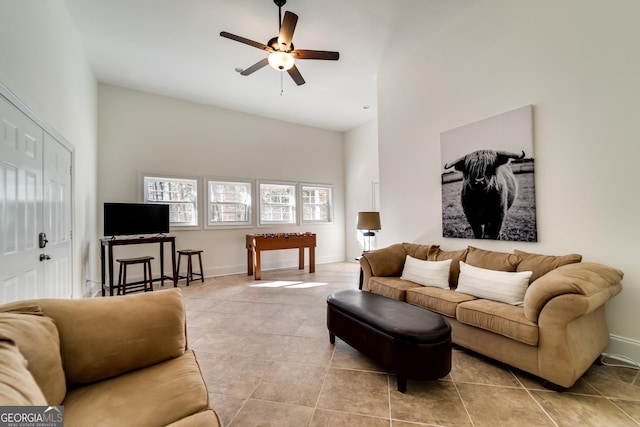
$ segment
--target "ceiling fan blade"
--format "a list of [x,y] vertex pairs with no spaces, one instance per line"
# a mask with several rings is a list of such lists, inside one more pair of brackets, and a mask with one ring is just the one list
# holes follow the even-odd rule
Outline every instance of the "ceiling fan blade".
[[267,51],[272,52],[273,50],[271,47],[255,41],[239,36],[223,31],[220,34],[220,36],[236,41]]
[[262,68],[268,64],[268,58],[264,58],[264,59],[256,63],[250,67],[242,71],[240,74],[244,76],[247,76],[258,70]]
[[292,78],[298,86],[305,84],[305,81],[301,74],[297,68],[296,65],[292,65],[294,66],[288,70],[287,71]]
[[291,50],[293,34],[298,20],[298,16],[292,12],[286,11],[284,17],[279,33],[278,42],[281,46],[284,51],[288,51]]
[[297,59],[308,59],[331,60],[339,60],[339,52],[327,51],[308,50],[296,49],[290,53]]

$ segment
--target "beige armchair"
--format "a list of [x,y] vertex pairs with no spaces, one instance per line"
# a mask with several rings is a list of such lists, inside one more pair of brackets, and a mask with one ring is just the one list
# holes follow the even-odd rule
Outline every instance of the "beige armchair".
[[187,347],[185,311],[179,288],[125,296],[69,300],[47,299],[14,302],[0,307],[0,363],[4,368],[0,370],[0,405],[64,405],[64,421],[66,426],[222,426],[219,416],[209,407],[208,392],[194,352]]

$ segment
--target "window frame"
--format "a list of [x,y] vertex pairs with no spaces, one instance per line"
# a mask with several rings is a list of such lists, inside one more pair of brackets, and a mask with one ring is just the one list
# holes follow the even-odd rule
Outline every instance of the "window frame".
[[[299,224],[299,217],[298,184],[295,182],[287,181],[265,180],[258,180],[256,186],[257,218],[258,227],[295,226]],[[262,200],[262,185],[282,186],[291,187],[293,194],[291,198],[293,205],[292,204],[291,221],[287,221],[263,220],[262,214],[264,205],[265,205]]]
[[[254,207],[255,193],[255,180],[249,179],[222,177],[206,177],[204,187],[206,191],[206,194],[204,202],[205,206],[205,220],[203,221],[205,229],[221,229],[244,228],[253,228],[255,223],[255,211]],[[210,184],[212,183],[231,184],[243,184],[249,186],[248,197],[249,195],[248,212],[248,217],[247,221],[233,221],[217,223],[210,223],[211,206],[212,202],[211,199]]]
[[[300,183],[299,185],[300,209],[299,207],[300,223],[306,225],[311,224],[315,225],[334,224],[334,208],[333,185],[329,184],[309,183]],[[314,220],[306,220],[304,213],[305,208],[304,195],[305,188],[312,188],[326,190],[329,192],[327,213],[328,217],[327,221],[312,219]]]
[[198,230],[202,229],[202,221],[201,204],[202,178],[195,176],[179,175],[175,175],[163,173],[143,172],[140,175],[140,184],[138,187],[140,190],[139,199],[142,203],[155,204],[164,204],[185,203],[189,202],[174,202],[165,200],[159,201],[148,200],[147,183],[148,179],[153,179],[171,181],[189,181],[195,183],[196,188],[195,195],[195,199],[192,203],[194,206],[195,224],[183,224],[170,222],[170,231],[189,230]]

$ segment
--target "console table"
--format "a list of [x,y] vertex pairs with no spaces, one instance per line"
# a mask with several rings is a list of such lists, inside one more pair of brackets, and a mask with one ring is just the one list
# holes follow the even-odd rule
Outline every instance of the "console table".
[[[101,258],[101,280],[102,296],[105,296],[106,272],[105,264],[108,259],[109,293],[113,297],[114,285],[114,266],[113,247],[116,246],[144,244],[159,244],[160,248],[160,277],[153,280],[160,281],[162,286],[164,285],[164,280],[167,279],[173,282],[174,287],[177,287],[177,280],[175,248],[175,236],[156,236],[154,237],[124,238],[122,239],[101,239],[101,250],[100,254]],[[164,244],[169,242],[171,246],[172,272],[171,276],[164,275]],[[105,248],[107,248],[107,259],[105,259]]]
[[309,248],[309,273],[315,272],[315,256],[316,234],[310,233],[280,233],[278,234],[264,234],[246,235],[247,263],[248,275],[254,275],[255,280],[261,280],[261,268],[260,251],[286,249],[299,249],[299,269],[304,269],[304,248]]

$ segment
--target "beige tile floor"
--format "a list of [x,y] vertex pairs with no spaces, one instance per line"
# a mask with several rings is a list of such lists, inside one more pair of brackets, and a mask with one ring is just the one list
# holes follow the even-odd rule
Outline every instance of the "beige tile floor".
[[451,374],[438,381],[409,381],[407,393],[403,394],[396,390],[395,377],[340,340],[331,346],[325,322],[327,295],[338,290],[357,287],[359,268],[354,262],[317,265],[315,273],[292,269],[263,272],[263,280],[255,282],[251,276],[239,275],[209,278],[204,283],[197,281],[186,287],[184,280],[180,282],[187,308],[189,345],[195,350],[210,392],[211,403],[227,426],[314,426],[412,427],[423,426],[640,426],[640,377],[635,369],[594,365],[569,391],[558,393],[544,389],[536,378],[459,348],[453,349]]

